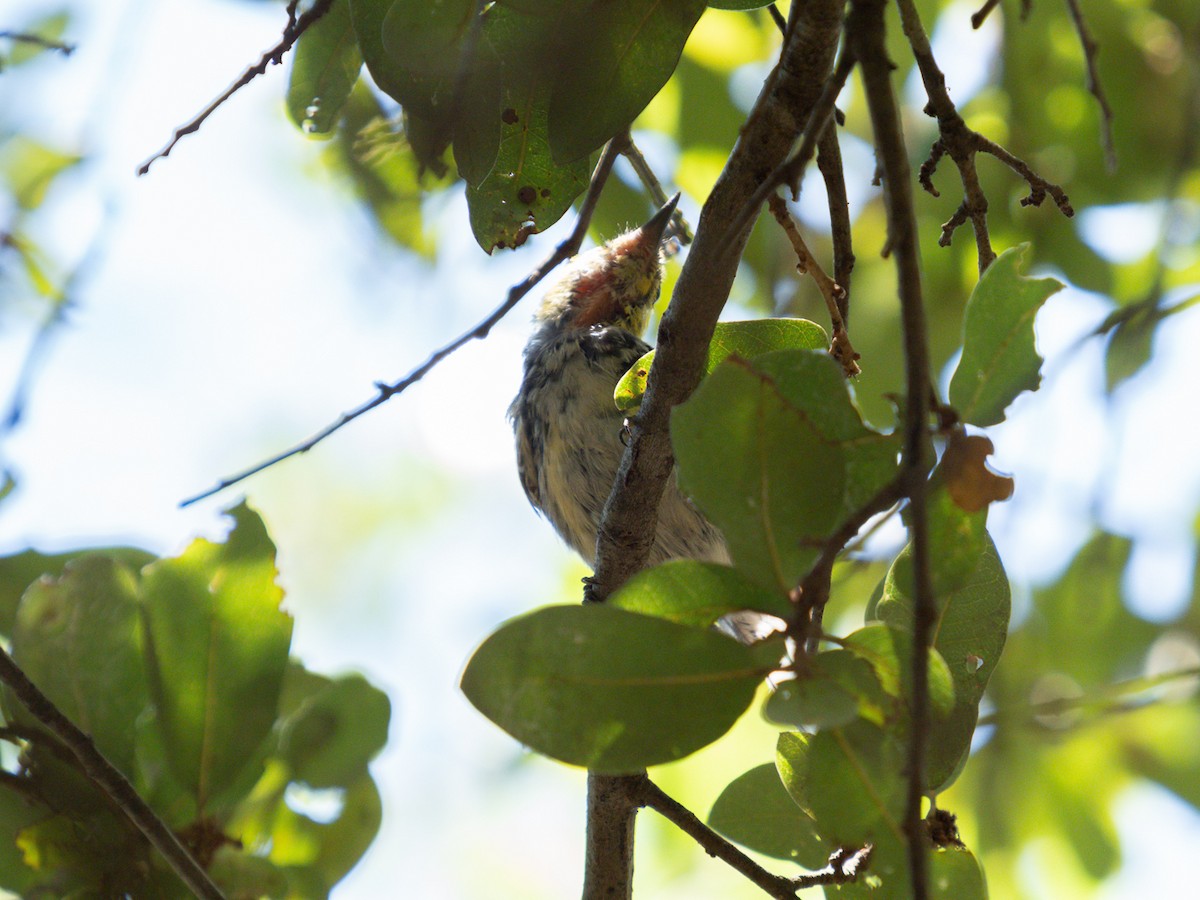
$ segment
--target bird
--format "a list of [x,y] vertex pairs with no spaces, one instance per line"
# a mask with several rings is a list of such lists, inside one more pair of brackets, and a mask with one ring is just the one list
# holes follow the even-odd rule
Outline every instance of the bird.
[[[624,452],[625,418],[613,401],[614,388],[626,371],[652,347],[642,338],[662,287],[664,233],[678,201],[678,193],[645,223],[569,260],[545,294],[524,352],[524,372],[519,391],[508,411],[515,433],[519,476],[529,503],[547,518],[564,541],[594,569],[599,523]],[[668,481],[660,503],[655,537],[647,566],[678,558],[729,563],[724,537],[684,495],[673,478]]]

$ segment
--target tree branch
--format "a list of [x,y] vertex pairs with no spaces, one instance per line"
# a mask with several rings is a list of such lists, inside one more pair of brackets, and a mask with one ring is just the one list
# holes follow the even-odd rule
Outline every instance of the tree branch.
[[833,245],[833,257],[834,279],[842,289],[838,302],[840,316],[848,329],[849,324],[851,277],[855,262],[853,250],[849,206],[839,141],[835,125],[831,122],[821,136],[818,143],[817,166],[822,175],[826,189]]
[[1114,141],[1113,128],[1113,113],[1099,77],[1097,63],[1099,48],[1088,27],[1078,0],[1065,0],[1084,53],[1087,76],[1087,89],[1093,95],[1100,109],[1100,120],[1101,142],[1104,151],[1106,170],[1111,175],[1117,171],[1117,158]]
[[0,31],[0,39],[6,39],[16,42],[29,44],[60,53],[64,56],[69,56],[77,49],[75,45],[62,42],[29,33],[9,31]]
[[1049,193],[1063,214],[1069,217],[1075,214],[1062,188],[1040,177],[1025,163],[1003,148],[970,129],[960,115],[946,88],[945,78],[933,55],[930,44],[913,0],[897,0],[903,30],[914,55],[929,101],[925,111],[937,119],[940,134],[920,172],[919,180],[923,188],[934,196],[941,196],[932,183],[932,177],[942,156],[949,155],[957,166],[964,191],[964,201],[943,227],[939,246],[949,246],[954,231],[969,220],[972,224],[977,244],[978,267],[981,274],[995,258],[986,221],[988,202],[980,184],[975,164],[976,153],[983,152],[992,155],[1019,174],[1030,185],[1030,194],[1021,201],[1023,206],[1040,205]]
[[311,8],[297,18],[295,14],[296,4],[288,4],[288,22],[278,43],[262,55],[256,64],[246,69],[239,78],[190,121],[176,129],[172,137],[165,146],[142,163],[136,171],[139,176],[147,174],[153,162],[160,158],[166,158],[182,138],[199,130],[208,117],[236,93],[266,71],[268,65],[281,63],[283,55],[291,49],[299,38],[308,28],[325,15],[332,6],[333,0],[316,0]]
[[196,896],[205,900],[222,900],[223,894],[176,836],[138,794],[128,779],[103,756],[89,737],[65,716],[57,707],[26,675],[7,652],[0,648],[0,678],[13,692],[25,708],[65,746],[82,772],[103,794],[109,798],[162,856],[182,881]]
[[856,881],[870,855],[870,847],[851,852],[839,851],[830,856],[829,865],[820,870],[791,878],[774,874],[762,867],[735,846],[702,822],[698,817],[644,776],[631,776],[631,788],[639,805],[653,809],[693,839],[709,855],[724,862],[776,900],[795,900],[798,890],[830,884],[839,884]]
[[[747,208],[746,200],[771,172],[784,163],[796,137],[808,122],[815,140],[829,114],[815,114],[822,87],[828,81],[841,28],[844,5],[838,0],[810,0],[794,5],[778,65],[768,79],[742,131],[741,136],[702,210],[695,240],[658,333],[658,348],[642,407],[631,428],[631,437],[605,509],[598,535],[597,565],[591,588],[594,598],[602,600],[644,565],[653,542],[659,500],[674,463],[667,424],[671,409],[691,393],[701,376],[716,321],[729,293],[757,206]],[[621,900],[632,895],[632,842],[599,848],[590,843],[593,835],[611,833],[628,814],[623,805],[594,802],[588,806],[588,843],[583,897],[587,900]],[[589,773],[589,798],[603,798],[611,777]]]
[[909,742],[907,805],[905,823],[913,900],[925,900],[929,891],[926,852],[926,834],[922,814],[926,746],[929,726],[928,656],[936,615],[930,570],[929,541],[926,507],[930,368],[910,170],[899,114],[890,78],[892,69],[885,49],[884,0],[854,0],[847,25],[847,38],[859,59],[882,174],[888,225],[888,244],[896,265],[905,351],[906,389],[903,453],[901,475],[909,505],[909,526],[912,549],[914,592],[911,727]]
[[600,194],[618,154],[618,143],[616,139],[607,145],[598,162],[581,206],[575,227],[569,236],[557,246],[553,253],[509,291],[505,301],[481,322],[432,354],[420,365],[394,384],[376,383],[376,396],[343,414],[335,421],[304,441],[236,474],[223,479],[216,485],[181,502],[181,506],[188,506],[213,495],[291,457],[305,453],[346,425],[404,391],[420,380],[447,357],[472,340],[485,338],[493,327],[527,294],[556,267],[578,251],[586,234]]

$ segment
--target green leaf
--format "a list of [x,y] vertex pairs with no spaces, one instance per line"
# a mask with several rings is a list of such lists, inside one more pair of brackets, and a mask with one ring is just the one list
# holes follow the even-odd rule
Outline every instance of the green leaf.
[[329,135],[335,127],[339,114],[358,79],[363,62],[351,15],[351,0],[334,0],[328,12],[303,33],[295,47],[286,102],[289,114],[296,125],[308,135]]
[[90,554],[103,555],[132,570],[138,570],[156,558],[153,553],[132,547],[113,547],[56,554],[46,554],[30,549],[5,557],[0,557],[0,634],[11,635],[17,606],[26,588],[41,576],[58,577],[70,561]]
[[568,20],[571,27],[565,36],[550,111],[550,136],[555,160],[561,163],[582,159],[630,124],[666,83],[676,66],[688,37],[705,8],[705,0],[606,0],[593,3]]
[[970,850],[964,847],[947,847],[938,849],[928,855],[929,870],[928,877],[931,898],[943,900],[987,900],[988,894],[983,868]]
[[467,196],[472,231],[479,245],[489,254],[496,248],[514,248],[522,245],[529,235],[544,230],[558,221],[588,184],[591,174],[587,157],[565,165],[555,165],[550,158],[546,132],[547,94],[544,86],[528,86],[523,90],[507,91],[501,99],[505,112],[512,111],[502,122],[499,152],[491,172],[477,185],[468,185]]
[[778,661],[778,651],[767,645],[748,647],[713,630],[689,627],[600,604],[546,607],[506,623],[477,649],[463,674],[462,689],[470,701],[485,715],[520,742],[558,760],[604,772],[631,772],[686,756],[722,736],[749,705],[759,683]]
[[62,152],[22,135],[6,138],[0,158],[0,167],[8,184],[8,192],[21,210],[31,211],[41,206],[55,181],[64,172],[81,162],[83,156]]
[[276,585],[275,550],[258,515],[242,504],[229,511],[236,522],[224,545],[197,539],[181,556],[151,564],[143,572],[143,605],[151,689],[169,765],[177,780],[195,794],[201,813],[209,800],[236,781],[244,768],[255,765],[254,752],[269,734],[275,720],[292,631],[292,618],[281,610],[282,590]]
[[785,595],[807,574],[825,542],[848,517],[895,477],[898,439],[864,427],[838,366],[827,354],[810,351],[778,351],[747,362],[732,356],[721,364],[673,414],[671,428],[681,487],[723,532],[737,568],[768,589]]
[[739,776],[727,786],[717,798],[707,818],[707,824],[725,837],[747,848],[774,858],[790,860],[809,869],[824,865],[829,853],[816,831],[816,824],[810,815],[800,808],[784,787],[775,764],[768,763],[753,768]]
[[[978,714],[978,706],[988,681],[998,662],[1006,640],[1010,613],[1010,589],[1006,575],[994,546],[985,533],[986,545],[973,572],[954,589],[936,596],[938,614],[934,629],[934,647],[944,659],[954,686],[954,706],[947,718],[932,720],[926,776],[929,789],[942,790],[952,781],[963,757],[968,753]],[[900,562],[912,554],[907,547],[898,558],[885,582],[883,596],[877,608],[878,617],[894,629],[912,633],[913,601],[905,581],[897,574],[908,564]]]
[[[872,623],[850,635],[844,640],[848,649],[871,664],[883,690],[890,695],[906,702],[911,695],[912,661],[912,646],[910,632],[904,628]],[[930,704],[936,718],[948,716],[955,707],[955,689],[952,675],[946,662],[935,648],[931,648],[928,658],[928,685]]]
[[351,14],[363,57],[376,84],[409,111],[427,119],[441,119],[454,105],[455,80],[460,66],[466,63],[462,58],[464,46],[476,8],[475,0],[350,0]]
[[386,742],[390,713],[390,702],[386,694],[368,683],[361,675],[350,675],[326,684],[302,702],[296,712],[288,718],[281,735],[278,756],[289,764],[293,777],[315,788],[346,786],[358,778]]
[[725,615],[742,610],[765,612],[785,619],[795,611],[787,598],[763,589],[728,566],[691,560],[674,560],[637,573],[607,600],[611,606],[692,626],[708,627]]
[[[12,638],[14,660],[65,715],[91,736],[99,750],[126,775],[133,773],[135,721],[148,704],[138,616],[136,579],[129,570],[104,556],[90,555],[69,562],[61,579],[40,579],[29,588],[18,607]],[[23,709],[17,711],[17,721],[35,724]]]
[[[723,361],[732,355],[748,360],[776,350],[797,349],[823,350],[829,347],[829,338],[818,324],[802,319],[771,318],[745,321],[717,323],[708,351],[705,374],[709,374]],[[640,405],[656,350],[651,350],[637,361],[621,378],[614,393],[617,409],[631,415]]]
[[1005,410],[1021,392],[1036,390],[1040,383],[1041,358],[1036,349],[1033,324],[1036,313],[1048,298],[1064,286],[1053,278],[1034,279],[1020,275],[1018,269],[1029,245],[1023,244],[1003,252],[981,277],[968,302],[965,314],[963,354],[950,383],[949,399],[965,422],[982,427],[998,424],[1005,419]]
[[896,736],[860,720],[843,728],[824,729],[813,736],[809,750],[806,784],[808,801],[822,834],[837,846],[854,847],[877,842],[882,838],[899,836],[905,801],[904,754]]
[[779,684],[766,703],[764,711],[768,718],[778,723],[796,726],[832,727],[847,724],[860,716],[879,725],[883,725],[889,703],[869,662],[847,650],[834,650],[820,653],[812,659],[809,666],[796,678]]

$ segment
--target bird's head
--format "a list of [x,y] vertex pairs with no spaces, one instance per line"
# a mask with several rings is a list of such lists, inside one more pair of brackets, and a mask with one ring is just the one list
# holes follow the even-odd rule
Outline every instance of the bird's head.
[[665,230],[679,198],[677,193],[645,224],[571,259],[548,291],[536,317],[543,335],[607,326],[618,326],[640,336],[645,330],[653,304],[659,297],[662,278],[661,247]]

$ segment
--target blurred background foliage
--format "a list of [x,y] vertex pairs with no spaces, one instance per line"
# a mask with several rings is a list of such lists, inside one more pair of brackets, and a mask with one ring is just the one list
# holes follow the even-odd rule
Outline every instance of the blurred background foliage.
[[[1131,854],[1118,838],[1123,792],[1132,785],[1157,784],[1191,807],[1199,806],[1200,577],[1191,577],[1184,601],[1154,614],[1130,601],[1159,590],[1154,571],[1132,569],[1133,540],[1104,514],[1118,488],[1111,462],[1128,418],[1122,400],[1170,330],[1186,320],[1200,283],[1200,9],[1192,0],[1097,0],[1084,6],[1088,26],[1101,49],[1097,65],[1112,111],[1116,170],[1107,166],[1099,107],[1088,91],[1083,53],[1065,2],[1004,3],[972,32],[973,3],[921,0],[917,3],[959,109],[970,126],[1000,143],[1068,192],[1077,215],[1068,221],[1051,205],[1023,207],[1028,186],[995,159],[978,158],[995,248],[1031,242],[1031,269],[1063,278],[1089,304],[1091,337],[1058,349],[1051,368],[1100,345],[1106,357],[1088,393],[1101,425],[1079,425],[1075,441],[1041,443],[1035,426],[996,434],[1002,458],[1016,477],[1018,498],[1001,532],[1039,534],[1037,502],[1021,501],[1043,489],[1053,464],[1103,470],[1073,506],[1072,533],[1092,535],[1034,567],[1043,577],[1017,585],[1012,632],[984,702],[988,711],[965,775],[943,799],[986,866],[993,897],[1091,897]],[[464,191],[449,154],[443,168],[422,164],[407,150],[427,138],[364,73],[328,128],[301,127],[319,148],[304,159],[303,177],[336,185],[346,203],[358,203],[396,253],[423,260],[436,302],[460,309],[463,322],[481,318],[551,241],[532,238],[519,267],[498,262],[487,290],[455,291],[445,272],[472,239],[465,210],[450,203]],[[0,106],[0,328],[30,335],[27,353],[4,371],[11,378],[1,441],[18,427],[27,402],[35,402],[46,342],[106,251],[103,231],[64,249],[45,232],[82,188],[78,169],[88,166],[88,142],[58,143],[31,119],[11,116]],[[679,187],[691,212],[707,197],[779,45],[778,31],[765,12],[709,9],[699,18],[673,76],[633,123],[633,137],[669,190]],[[867,418],[884,427],[894,418],[891,396],[903,386],[893,266],[883,258],[884,221],[861,88],[854,81],[839,100],[847,120],[841,130],[857,256],[851,291],[851,335],[864,363],[856,394]],[[931,345],[939,373],[961,345],[962,307],[977,277],[974,242],[965,228],[940,248],[941,227],[961,201],[957,174],[944,159],[933,180],[942,196],[917,195]],[[809,281],[796,277],[791,246],[771,221],[759,220],[744,259],[729,314],[797,315],[824,321],[822,299]],[[745,720],[730,739],[660,773],[662,783],[701,813],[732,774],[762,760],[739,757],[768,726]],[[63,3],[17,21],[0,20],[0,85],[26,67],[73,64],[61,51],[14,38],[24,33],[73,43],[87,38],[78,11]],[[837,572],[829,621],[857,619],[883,574],[873,549],[896,547],[887,525]],[[914,171],[937,135],[894,15],[890,17],[890,43]],[[402,490],[404,535],[415,534],[450,507],[455,489],[442,460],[414,458],[403,466],[423,487]],[[622,163],[603,195],[590,231],[599,241],[644,218],[650,206],[633,172]],[[640,852],[657,857],[642,889],[661,897],[699,863],[683,838],[649,824]],[[831,257],[823,186],[811,172],[796,208],[817,259]],[[342,512],[349,541],[386,518],[368,488]],[[1195,428],[1194,382],[1171,399],[1173,427]],[[1190,471],[1161,469],[1143,475],[1177,484],[1195,516],[1195,477]],[[1197,533],[1175,513],[1157,524],[1188,546],[1194,561]],[[185,142],[200,156],[223,111]],[[578,567],[552,577],[562,597],[574,596]],[[715,879],[711,896],[754,896],[741,886]],[[311,511],[295,498],[276,503],[280,516]],[[239,5],[190,3],[217,17]],[[252,3],[265,8],[282,24],[283,5]],[[282,110],[287,91],[275,82],[274,105]],[[405,816],[384,794],[384,816]],[[508,774],[519,784],[531,771],[518,765]],[[1069,420],[1079,409],[1046,413]]]

